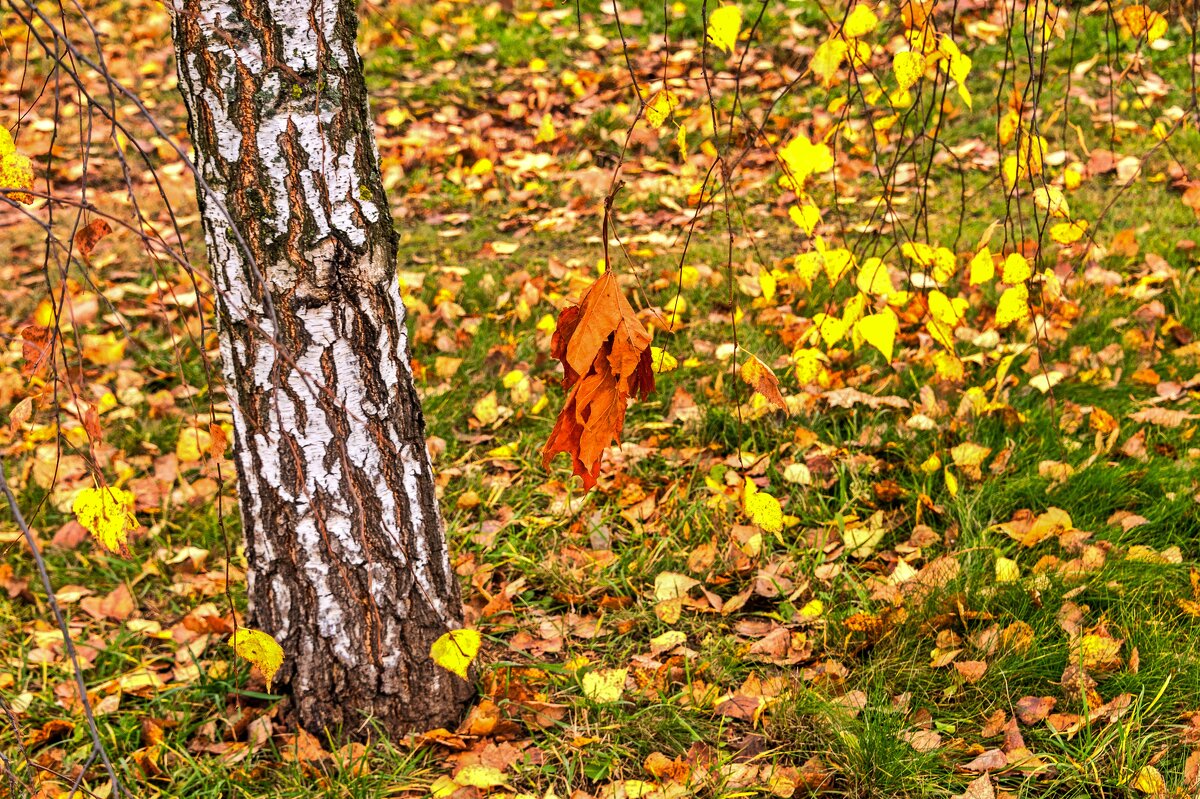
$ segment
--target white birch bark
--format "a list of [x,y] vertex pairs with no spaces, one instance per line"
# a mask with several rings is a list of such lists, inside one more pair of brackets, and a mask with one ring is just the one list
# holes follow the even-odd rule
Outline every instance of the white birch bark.
[[395,274],[395,236],[380,176],[360,57],[355,47],[356,5],[335,0],[174,0],[173,22],[181,89],[188,107],[196,162],[212,193],[198,195],[217,294],[223,369],[233,411],[238,484],[250,572],[248,589],[253,623],[277,638],[288,655],[278,681],[290,690],[298,720],[310,729],[341,728],[350,738],[366,735],[368,718],[392,732],[453,724],[468,696],[468,685],[429,662],[429,646],[441,633],[462,623],[458,587],[449,559],[407,349],[404,316]]

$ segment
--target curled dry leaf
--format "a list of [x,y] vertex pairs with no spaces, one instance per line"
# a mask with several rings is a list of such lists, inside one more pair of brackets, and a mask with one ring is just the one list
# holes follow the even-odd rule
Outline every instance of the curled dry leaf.
[[567,399],[543,452],[543,463],[546,468],[557,453],[566,452],[571,458],[574,473],[580,476],[588,489],[595,485],[603,452],[614,441],[618,441],[625,417],[627,401],[632,395],[643,398],[655,389],[649,334],[622,293],[615,274],[610,271],[601,276],[587,291],[580,305],[566,308],[561,312],[551,343],[551,353],[564,367],[564,388],[569,389]]
[[780,390],[778,378],[768,366],[755,356],[750,355],[740,368],[739,372],[741,379],[771,403],[787,412],[788,408],[784,398]]
[[76,232],[74,239],[76,247],[82,255],[86,257],[90,255],[100,240],[112,232],[111,226],[104,218],[96,218]]

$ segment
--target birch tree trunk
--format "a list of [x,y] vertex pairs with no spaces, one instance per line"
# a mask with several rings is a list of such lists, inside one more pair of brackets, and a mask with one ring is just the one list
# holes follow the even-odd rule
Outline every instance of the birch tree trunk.
[[451,568],[426,447],[424,424],[409,365],[403,309],[395,273],[396,239],[382,184],[361,62],[356,48],[357,10],[352,0],[173,0],[173,28],[180,80],[198,167],[208,189],[197,189],[217,298],[223,366],[234,418],[236,466],[249,572],[250,621],[279,640],[287,656],[276,682],[290,690],[299,722],[311,731],[331,729],[353,739],[369,735],[368,719],[392,733],[454,724],[469,696],[469,685],[430,662],[430,646],[445,630],[462,625],[459,589]]

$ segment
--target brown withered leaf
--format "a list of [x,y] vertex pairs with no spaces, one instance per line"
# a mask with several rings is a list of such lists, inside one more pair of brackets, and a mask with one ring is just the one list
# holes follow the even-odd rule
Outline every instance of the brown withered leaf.
[[627,401],[632,395],[643,398],[654,390],[649,334],[622,293],[615,274],[610,271],[601,276],[586,292],[580,305],[563,309],[550,345],[552,354],[564,367],[564,387],[570,392],[543,451],[543,464],[546,468],[557,453],[566,452],[571,458],[574,473],[582,478],[587,489],[595,485],[603,452],[613,441],[618,441],[625,417]]
[[27,377],[38,374],[52,355],[54,338],[50,327],[32,325],[26,327],[21,331],[22,343],[22,352],[24,363],[21,370],[23,375]]
[[984,675],[987,669],[987,662],[972,660],[970,661],[954,662],[955,669],[965,682],[972,684],[979,681]]
[[104,218],[96,218],[76,232],[74,239],[76,247],[83,256],[88,257],[100,240],[112,232],[111,226]]
[[1054,708],[1057,700],[1053,697],[1047,696],[1040,697],[1034,696],[1027,696],[1019,699],[1015,707],[1015,713],[1022,723],[1026,725],[1034,725],[1044,720]]
[[963,770],[976,773],[984,773],[995,770],[1001,769],[1007,766],[1008,759],[1004,752],[999,749],[989,749],[979,755],[971,761],[961,767]]
[[1186,422],[1200,417],[1200,415],[1181,410],[1158,407],[1150,407],[1128,415],[1134,421],[1172,428],[1180,427]]
[[964,793],[952,797],[952,799],[993,799],[995,796],[995,791],[988,775],[984,774],[971,782],[967,787]]

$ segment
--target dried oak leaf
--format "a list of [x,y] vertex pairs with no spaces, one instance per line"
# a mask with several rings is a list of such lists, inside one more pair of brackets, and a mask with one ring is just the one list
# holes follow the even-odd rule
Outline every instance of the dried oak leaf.
[[614,440],[618,442],[630,396],[643,398],[653,391],[654,383],[649,334],[622,293],[615,275],[607,271],[586,292],[580,305],[563,309],[551,341],[551,352],[564,366],[564,386],[570,393],[543,451],[543,465],[547,467],[556,454],[566,452],[571,458],[574,473],[581,477],[587,489],[595,485],[603,452]]

